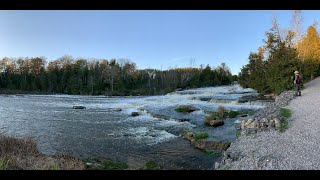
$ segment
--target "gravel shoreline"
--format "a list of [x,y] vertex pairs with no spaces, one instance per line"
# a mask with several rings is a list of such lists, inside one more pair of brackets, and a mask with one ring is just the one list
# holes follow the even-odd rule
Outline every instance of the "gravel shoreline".
[[[320,141],[320,78],[318,78],[306,84],[301,97],[296,97],[292,100],[287,102],[290,104],[286,107],[292,111],[292,116],[289,120],[289,127],[285,132],[281,133],[273,128],[268,128],[256,133],[244,133],[234,142],[230,146],[227,151],[225,151],[223,160],[215,165],[215,169],[226,170],[316,170],[320,169],[320,148],[318,148]],[[287,105],[285,103],[280,106]]]

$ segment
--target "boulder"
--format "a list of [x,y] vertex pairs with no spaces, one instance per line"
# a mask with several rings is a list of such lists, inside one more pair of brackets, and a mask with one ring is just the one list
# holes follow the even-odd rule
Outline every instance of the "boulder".
[[255,121],[251,122],[250,124],[246,124],[246,126],[245,127],[249,129],[253,129],[256,128],[257,122]]
[[220,119],[212,119],[206,118],[205,123],[205,124],[216,127],[224,124],[224,121]]

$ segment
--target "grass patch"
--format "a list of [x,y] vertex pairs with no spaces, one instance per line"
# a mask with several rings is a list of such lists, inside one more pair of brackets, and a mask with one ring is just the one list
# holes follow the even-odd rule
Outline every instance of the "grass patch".
[[152,161],[148,161],[144,166],[143,170],[160,170],[161,168],[156,162]]
[[86,168],[86,169],[91,170],[124,170],[129,168],[129,166],[125,163],[119,162],[115,162],[111,160],[102,160],[104,159],[92,158],[94,159],[89,159],[85,160]]
[[49,170],[60,170],[60,166],[57,164],[52,164],[49,168]]
[[229,110],[231,111],[229,111],[227,116],[230,118],[234,118],[237,117],[240,113],[237,111]]
[[194,139],[195,137],[195,140],[205,139],[209,137],[209,134],[207,133],[197,133],[199,134],[195,134]]
[[84,169],[84,164],[81,160],[71,156],[50,156],[40,153],[38,149],[35,141],[30,138],[24,138],[8,137],[4,135],[0,134],[0,169],[13,170],[51,170],[55,169],[68,170],[80,170]]
[[292,115],[292,113],[290,109],[286,108],[280,108],[280,112],[281,118],[280,120],[281,124],[279,131],[280,129],[280,132],[286,132],[284,131],[288,129],[288,127],[289,122],[288,121],[289,119]]
[[219,107],[217,112],[213,112],[209,113],[209,114],[208,118],[211,119],[223,119],[228,117],[229,118],[234,118],[238,116],[238,115],[247,114],[247,112],[241,112],[232,110],[228,111],[224,108],[220,106],[221,107]]
[[195,111],[197,110],[193,107],[188,105],[182,105],[184,106],[180,106],[175,109],[176,112],[185,113],[190,113],[194,111]]
[[236,138],[238,139],[241,135],[241,131],[237,131],[236,134]]
[[222,152],[216,151],[208,151],[206,152],[209,157],[218,158],[216,157],[220,157],[224,154]]
[[103,163],[102,169],[107,170],[121,170],[128,169],[128,165],[125,163],[117,163],[110,160],[108,160],[104,162]]
[[9,162],[9,160],[2,159],[4,160],[0,159],[0,170],[6,170],[7,168],[7,166]]

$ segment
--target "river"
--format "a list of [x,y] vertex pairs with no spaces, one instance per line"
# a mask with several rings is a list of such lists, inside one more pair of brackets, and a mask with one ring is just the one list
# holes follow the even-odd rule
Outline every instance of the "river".
[[[216,111],[220,104],[227,109],[239,110],[246,109],[252,109],[256,110],[264,106],[250,103],[237,103],[238,99],[245,95],[254,95],[258,93],[251,89],[244,89],[237,85],[227,86],[201,88],[178,91],[161,96],[123,97],[88,96],[66,95],[0,95],[0,132],[4,134],[19,137],[31,137],[36,141],[41,152],[51,155],[59,153],[69,154],[83,158],[100,157],[125,162],[131,165],[141,166],[149,160],[155,161],[165,169],[214,169],[214,163],[219,158],[210,156],[206,153],[191,146],[189,142],[179,135],[185,130],[190,130],[194,132],[209,132],[209,139],[232,142],[236,139],[235,118],[225,120],[225,125],[218,127],[209,127],[204,125],[205,112]],[[200,109],[189,114],[184,114],[173,111],[179,105],[191,105]],[[77,105],[86,107],[86,109],[71,109]],[[139,116],[132,117],[131,112],[140,112]],[[114,111],[119,107],[123,111]]]

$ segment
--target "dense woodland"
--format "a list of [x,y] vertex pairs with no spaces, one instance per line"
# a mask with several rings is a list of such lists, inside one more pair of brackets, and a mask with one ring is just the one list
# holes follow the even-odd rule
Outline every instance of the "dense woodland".
[[301,11],[293,11],[293,17],[291,23],[290,28],[286,29],[281,29],[276,18],[273,18],[273,25],[271,29],[266,32],[266,39],[263,46],[258,48],[258,51],[250,53],[249,58],[249,63],[242,67],[238,80],[243,87],[249,87],[257,90],[261,93],[276,93],[278,94],[285,90],[293,89],[294,86],[293,81],[294,71],[298,70],[301,74],[304,82],[309,81],[320,75],[320,38],[317,29],[317,24],[315,21],[313,25],[308,27],[306,32],[302,34],[301,30],[302,18]]
[[210,86],[227,85],[234,81],[236,77],[231,74],[230,70],[224,62],[216,68],[212,68],[208,65],[205,67],[201,66],[198,68],[176,68],[167,70],[147,69],[141,70],[136,68],[136,64],[127,59],[118,59],[104,60],[78,58],[76,59],[70,56],[66,55],[55,60],[47,61],[45,57],[23,58],[11,58],[5,57],[0,60],[0,93],[33,93],[56,94],[98,95],[147,95],[164,94],[172,91],[178,88],[190,88]]

